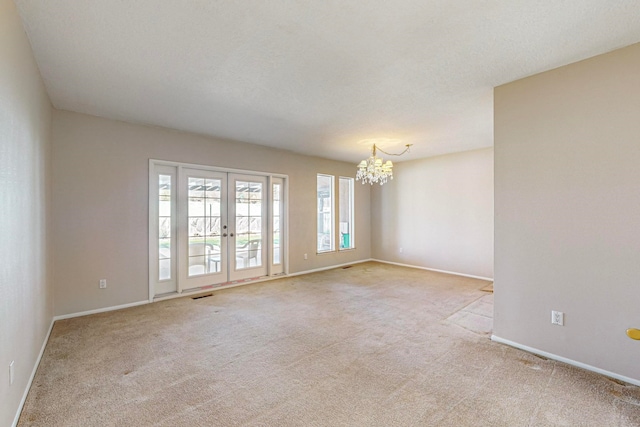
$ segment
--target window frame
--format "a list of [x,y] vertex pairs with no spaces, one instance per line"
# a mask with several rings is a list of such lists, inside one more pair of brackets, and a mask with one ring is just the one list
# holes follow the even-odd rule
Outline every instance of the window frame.
[[[335,252],[335,176],[333,175],[318,173],[316,177],[316,201],[317,205],[316,212],[317,235],[316,244],[316,252],[319,254]],[[319,186],[321,177],[330,179],[330,183],[329,187],[330,192],[328,197],[324,197],[321,199],[329,199],[330,203],[329,212],[324,211],[324,205],[321,207]],[[325,245],[325,239],[327,235],[329,238],[329,244],[327,249],[322,249]],[[325,234],[325,224],[329,224],[329,232]],[[325,218],[328,213],[329,219]]]
[[[338,220],[338,227],[337,231],[340,244],[337,246],[339,251],[355,250],[355,191],[354,178],[350,177],[338,176],[338,213],[339,211]],[[349,184],[348,210],[348,221],[349,229],[347,234],[349,235],[349,247],[342,247],[344,236],[342,232],[341,225],[344,221],[341,221],[341,216],[342,208],[341,204],[342,198],[342,189],[340,185],[342,181],[347,181]]]
[[[317,230],[316,237],[316,254],[337,253],[356,249],[355,242],[355,178],[338,175],[338,176],[324,173],[317,173],[316,178],[316,226]],[[341,221],[340,213],[342,209],[341,202],[342,191],[340,183],[344,181],[349,181],[348,213],[349,235],[349,247],[342,247],[343,239],[343,234],[341,228]],[[319,191],[320,178],[328,178],[332,181],[329,186],[330,194],[323,198],[329,200],[331,205],[329,211],[322,213],[320,203],[321,195]],[[331,224],[331,229],[327,234],[325,231],[325,224]],[[330,240],[328,245],[324,240],[328,236]],[[330,214],[330,219],[326,219],[326,214]],[[324,214],[322,218],[320,214]]]

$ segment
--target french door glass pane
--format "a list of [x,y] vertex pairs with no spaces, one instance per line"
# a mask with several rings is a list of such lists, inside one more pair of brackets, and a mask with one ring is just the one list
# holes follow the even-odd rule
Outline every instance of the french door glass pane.
[[193,177],[188,177],[188,276],[193,277],[218,272],[221,268],[220,234],[221,230],[220,220],[221,216],[221,180]]
[[260,182],[254,182],[237,180],[235,183],[235,213],[236,217],[235,232],[236,252],[235,269],[238,270],[262,266],[261,247],[262,225],[262,202],[263,184]]

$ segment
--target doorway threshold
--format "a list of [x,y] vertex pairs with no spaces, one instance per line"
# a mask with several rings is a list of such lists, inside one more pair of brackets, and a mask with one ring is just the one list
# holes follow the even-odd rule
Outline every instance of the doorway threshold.
[[210,292],[213,290],[220,290],[251,284],[274,280],[287,277],[285,273],[272,276],[264,276],[231,281],[213,285],[211,285],[183,290],[182,292],[172,292],[160,294],[154,296],[152,302],[162,301],[177,298],[198,295],[196,294]]

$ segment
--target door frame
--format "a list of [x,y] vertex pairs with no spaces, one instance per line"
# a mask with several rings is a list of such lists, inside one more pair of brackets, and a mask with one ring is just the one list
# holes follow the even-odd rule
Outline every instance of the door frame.
[[[223,167],[154,159],[149,159],[148,214],[148,242],[149,250],[148,254],[149,302],[153,302],[156,297],[155,288],[157,281],[157,274],[152,270],[157,262],[153,262],[158,252],[157,239],[151,239],[158,233],[157,181],[157,166],[166,166],[175,168],[176,174],[176,187],[179,187],[178,183],[183,173],[182,168],[234,174],[258,176],[267,178],[267,186],[270,188],[274,178],[281,180],[283,187],[282,196],[284,200],[282,204],[281,222],[283,255],[282,259],[283,267],[279,267],[272,272],[272,257],[267,256],[267,278],[289,275],[289,244],[288,240],[289,232],[288,210],[289,206],[289,176],[285,174]],[[198,288],[181,290],[180,285],[176,284],[176,293],[162,294],[161,299],[176,297],[186,294],[198,292],[215,286],[205,286]],[[258,280],[245,280],[231,281],[216,285],[215,289],[223,289],[257,281]],[[271,236],[271,223],[272,215],[270,190],[267,194],[267,235]],[[180,278],[180,263],[178,259],[176,277]],[[176,201],[180,196],[181,188],[177,188]],[[268,240],[271,251],[273,245],[270,236]],[[181,245],[178,240],[177,245]]]

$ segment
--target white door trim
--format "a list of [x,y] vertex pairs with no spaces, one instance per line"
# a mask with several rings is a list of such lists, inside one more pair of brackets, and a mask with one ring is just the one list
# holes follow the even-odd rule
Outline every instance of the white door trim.
[[[271,273],[271,257],[263,252],[263,263],[267,268],[261,279],[256,281],[262,281],[266,277],[285,275],[289,273],[288,250],[288,202],[289,176],[284,174],[229,168],[155,159],[149,159],[149,257],[148,261],[149,269],[149,301],[152,302],[156,299],[163,299],[172,295],[156,293],[155,287],[158,282],[158,274],[154,272],[157,267],[158,244],[155,240],[158,232],[158,210],[157,205],[158,185],[155,181],[157,180],[158,167],[173,167],[176,171],[176,197],[181,197],[180,178],[183,174],[183,169],[189,169],[230,174],[240,174],[249,176],[266,178],[268,190],[265,194],[265,200],[268,206],[272,203],[270,187],[273,178],[282,180],[283,190],[283,197],[281,219],[283,254],[282,258],[283,272]],[[178,295],[183,291],[197,291],[198,288],[192,289],[185,288],[180,279],[182,267],[179,262],[182,257],[179,254],[174,276],[178,278],[174,295]],[[200,286],[201,290],[213,287],[222,288],[235,283],[239,280],[243,283],[251,283],[251,280],[244,279],[232,279],[228,277],[228,281]],[[271,233],[272,221],[271,210],[267,208],[267,223],[266,234]],[[181,248],[180,233],[177,233],[176,247]],[[177,219],[181,218],[181,213],[177,212]],[[272,251],[272,245],[267,250]],[[254,275],[250,275],[250,279],[253,279]]]

